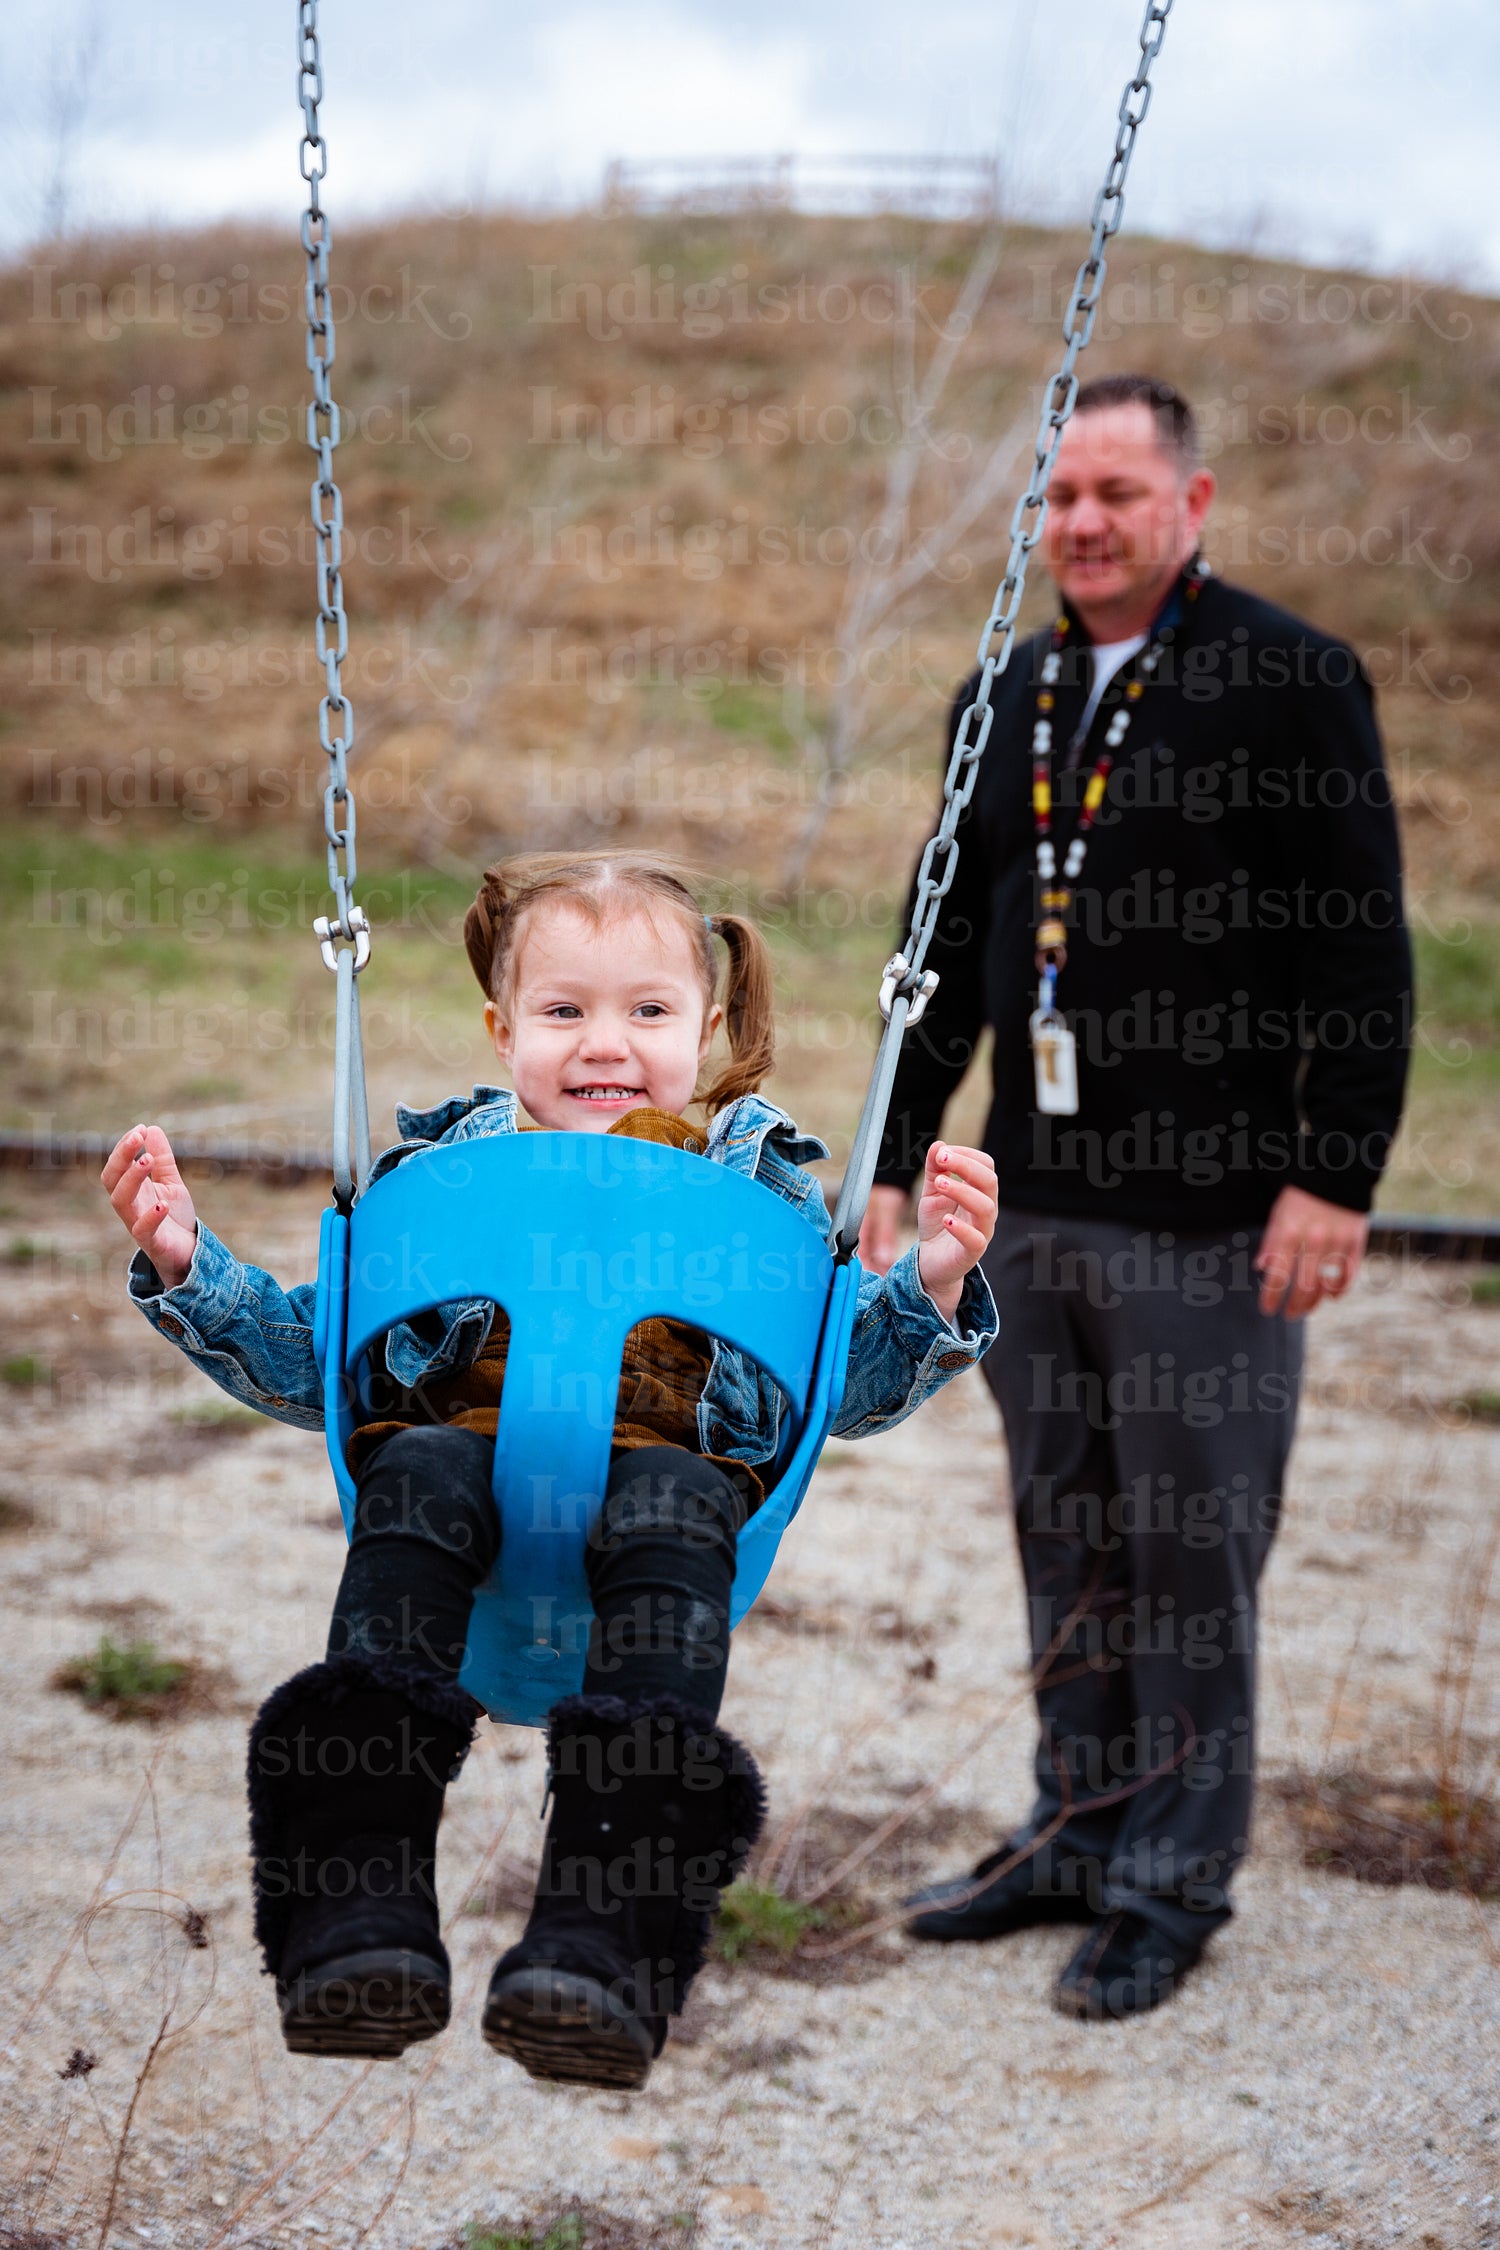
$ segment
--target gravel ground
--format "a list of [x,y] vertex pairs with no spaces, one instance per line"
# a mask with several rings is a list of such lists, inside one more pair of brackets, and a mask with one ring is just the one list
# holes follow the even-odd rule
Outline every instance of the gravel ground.
[[[0,2245],[96,2242],[134,2090],[109,2239],[195,2249],[319,2241],[406,2250],[462,2244],[467,2225],[535,2228],[583,2208],[600,2244],[1082,2250],[1187,2245],[1463,2246],[1500,2243],[1500,1916],[1455,1893],[1361,1885],[1301,1865],[1299,1830],[1268,1792],[1235,1918],[1172,2006],[1132,2026],[1080,2027],[1049,2005],[1070,1932],[1034,1932],[983,1949],[921,1950],[879,1933],[806,1965],[710,1969],[646,2093],[632,2098],[542,2090],[482,2046],[477,2004],[540,1843],[538,1738],[487,1727],[443,1824],[442,1873],[459,1998],[450,2033],[394,2065],[289,2059],[250,1948],[241,1779],[245,1722],[261,1695],[320,1649],[342,1549],[318,1443],[273,1425],[214,1433],[172,1416],[210,1396],[123,1303],[112,1223],[84,1182],[4,1182],[12,1239],[4,1357],[40,1361],[29,1389],[11,1373],[3,1539],[7,2006]],[[849,1879],[881,1911],[916,1877],[960,1867],[1024,1809],[1030,1741],[1018,1573],[1003,1509],[1004,1456],[983,1384],[967,1377],[896,1433],[829,1453],[762,1611],[738,1636],[725,1719],[762,1758],[789,1877],[806,1887],[903,1806],[908,1816]],[[1377,1271],[1313,1326],[1308,1407],[1265,1597],[1262,1767],[1268,1778],[1360,1768],[1400,1778],[1434,1771],[1443,1708],[1471,1778],[1493,1774],[1500,1721],[1494,1626],[1464,1642],[1493,1533],[1500,1433],[1448,1403],[1491,1382],[1500,1322],[1452,1270]],[[47,1685],[53,1668],[109,1631],[197,1657],[208,1670],[205,1708],[156,1726],[110,1723]],[[289,1277],[305,1266],[315,1197],[228,1185],[211,1197],[220,1230]],[[76,2049],[96,2067],[60,2077]]]

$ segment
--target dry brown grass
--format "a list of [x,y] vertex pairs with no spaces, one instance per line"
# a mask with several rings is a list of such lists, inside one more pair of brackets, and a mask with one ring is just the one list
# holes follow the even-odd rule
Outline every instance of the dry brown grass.
[[[736,220],[571,217],[399,222],[338,235],[336,311],[362,880],[383,945],[365,993],[378,1128],[396,1097],[436,1099],[489,1070],[456,931],[474,866],[496,849],[621,841],[677,850],[769,930],[781,1001],[775,1098],[818,1123],[841,1159],[869,1060],[875,988],[934,803],[944,704],[970,663],[1010,513],[988,508],[943,575],[922,582],[832,817],[788,894],[839,678],[854,653],[836,646],[852,565],[885,500],[901,357],[893,291],[914,293],[919,373],[960,298],[978,238],[963,224],[779,214]],[[71,245],[43,264],[0,274],[0,707],[0,795],[20,817],[0,841],[16,970],[0,997],[7,1121],[96,1127],[164,1113],[206,1130],[323,1133],[329,990],[305,926],[325,902],[307,488],[298,254],[279,234],[223,228]],[[1430,988],[1416,1096],[1387,1195],[1403,1209],[1482,1210],[1500,1151],[1500,947],[1494,940],[1500,837],[1485,761],[1495,711],[1500,450],[1486,403],[1500,332],[1494,301],[1128,237],[1115,245],[1090,368],[1155,367],[1199,400],[1221,489],[1209,547],[1230,576],[1356,642],[1378,679]],[[947,389],[910,509],[919,544],[1001,437],[1032,414],[1078,254],[1072,235],[1014,228]],[[972,1088],[949,1130],[977,1136],[983,1097]]]
[[1293,1810],[1301,1826],[1304,1864],[1361,1882],[1387,1886],[1415,1882],[1431,1889],[1456,1890],[1483,1901],[1500,1897],[1500,1809],[1487,1797],[1463,1793],[1451,1797],[1432,1781],[1397,1781],[1355,1768],[1318,1781],[1282,1778],[1269,1784],[1269,1792]]
[[547,2206],[520,2217],[503,2217],[473,2222],[460,2237],[449,2238],[438,2250],[690,2250],[701,2234],[694,2212],[685,2211],[664,2222],[645,2222],[594,2204],[571,2204],[561,2213]]
[[[918,357],[953,310],[976,238],[964,225],[775,215],[753,220],[518,218],[396,224],[339,235],[335,269],[343,307],[336,388],[351,436],[340,455],[351,551],[347,574],[368,834],[470,854],[482,843],[644,832],[768,875],[784,831],[799,715],[779,682],[788,651],[803,645],[810,716],[824,703],[850,542],[875,520],[890,454],[894,286],[919,292]],[[285,824],[287,776],[313,777],[310,557],[294,551],[306,515],[305,388],[291,246],[276,236],[222,230],[74,247],[46,271],[0,275],[0,453],[9,481],[0,552],[17,622],[5,654],[10,789],[26,803],[34,770],[119,764],[149,745],[159,817],[212,811],[237,832]],[[1214,546],[1233,576],[1370,649],[1399,675],[1386,693],[1415,855],[1451,882],[1487,881],[1492,825],[1475,782],[1494,683],[1493,573],[1500,554],[1500,456],[1483,393],[1500,334],[1496,305],[1442,288],[1375,294],[1359,278],[1139,241],[1117,246],[1092,368],[1149,363],[1201,400],[1221,487]],[[932,522],[987,439],[1030,405],[1056,350],[1056,297],[1076,264],[1072,238],[1018,227],[959,363],[939,436],[919,483],[917,522]],[[896,687],[926,793],[941,701],[968,661],[1003,528],[996,510],[921,624]],[[913,830],[878,807],[850,808],[825,847],[824,875],[854,852],[903,873]],[[625,651],[650,645],[654,681],[622,685]],[[740,795],[726,853],[726,792]]]

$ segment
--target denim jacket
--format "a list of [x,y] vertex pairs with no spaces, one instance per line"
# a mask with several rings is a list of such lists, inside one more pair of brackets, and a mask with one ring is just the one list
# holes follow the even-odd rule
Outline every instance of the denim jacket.
[[[314,1285],[305,1283],[285,1292],[265,1270],[241,1264],[201,1221],[189,1274],[178,1287],[166,1290],[145,1253],[138,1250],[129,1268],[129,1292],[150,1323],[230,1395],[278,1420],[311,1430],[322,1427],[322,1393],[313,1351]],[[892,1426],[985,1352],[997,1334],[998,1320],[988,1284],[976,1267],[966,1277],[952,1326],[947,1323],[922,1288],[913,1247],[883,1276],[861,1273],[847,1382],[833,1434],[853,1439]],[[820,1184],[801,1166],[830,1154],[822,1140],[801,1133],[787,1113],[752,1093],[719,1111],[708,1128],[705,1156],[759,1182],[787,1200],[826,1238],[828,1215]],[[700,1449],[758,1465],[776,1455],[781,1399],[775,1385],[745,1356],[718,1342],[697,1412]],[[481,1350],[494,1314],[489,1302],[453,1303],[391,1330],[383,1345],[386,1370],[405,1386],[468,1366]],[[420,1150],[518,1130],[516,1097],[510,1091],[483,1085],[425,1111],[396,1108],[401,1142],[383,1152],[372,1168],[371,1183]]]

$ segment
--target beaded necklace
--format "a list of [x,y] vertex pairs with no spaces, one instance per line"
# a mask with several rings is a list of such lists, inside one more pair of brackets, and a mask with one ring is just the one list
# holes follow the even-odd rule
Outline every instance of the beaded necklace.
[[[1109,777],[1136,707],[1171,638],[1172,626],[1162,623],[1134,661],[1133,674],[1121,687],[1117,679],[1105,693],[1100,708],[1112,704],[1105,740],[1085,788],[1077,826],[1063,864],[1063,882],[1058,885],[1055,849],[1051,837],[1052,789],[1052,712],[1071,622],[1065,612],[1054,621],[1048,653],[1043,662],[1032,740],[1032,801],[1036,839],[1036,861],[1043,918],[1036,932],[1036,964],[1047,986],[1040,1005],[1051,1013],[1057,973],[1066,962],[1067,914],[1087,852],[1089,833],[1107,788]],[[1186,570],[1181,594],[1186,604],[1194,602],[1210,570],[1197,556]],[[1122,671],[1133,670],[1128,659]]]
[[[1064,646],[1072,627],[1065,612],[1056,619],[1041,674],[1032,741],[1032,800],[1036,840],[1036,865],[1043,918],[1037,928],[1035,961],[1040,978],[1037,1005],[1028,1022],[1036,1072],[1037,1108],[1042,1114],[1075,1115],[1078,1104],[1076,1042],[1056,1004],[1057,976],[1067,960],[1067,916],[1087,853],[1089,834],[1134,712],[1172,637],[1179,604],[1170,601],[1144,649],[1119,669],[1131,675],[1121,684],[1119,673],[1101,698],[1099,710],[1110,707],[1104,743],[1087,782],[1074,835],[1069,843],[1059,883],[1052,834],[1052,717]],[[1200,556],[1195,556],[1182,576],[1181,600],[1193,604],[1210,571]]]

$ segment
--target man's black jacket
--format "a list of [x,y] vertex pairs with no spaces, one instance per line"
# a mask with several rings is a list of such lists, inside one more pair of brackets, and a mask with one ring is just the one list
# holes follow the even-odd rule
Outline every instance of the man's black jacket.
[[[902,1055],[876,1183],[906,1187],[916,1176],[985,1024],[994,1026],[994,1094],[984,1144],[996,1163],[1002,1204],[1186,1227],[1259,1222],[1288,1183],[1354,1210],[1367,1210],[1400,1115],[1410,1031],[1411,983],[1395,819],[1368,680],[1352,649],[1248,593],[1212,579],[1183,611],[1159,670],[1139,700],[1095,822],[1075,900],[1057,1001],[1078,1040],[1079,1110],[1075,1118],[1037,1115],[1026,1019],[1037,1003],[1033,939],[1039,916],[1030,792],[1031,736],[1046,633],[1021,646],[994,688],[995,721],[958,839],[962,856],[926,962],[942,982]],[[1087,700],[1090,661],[1075,620],[1054,709],[1054,837],[1060,869],[1086,780],[1103,739],[1110,696],[1071,772],[1067,753]],[[953,704],[949,742],[975,692],[976,673]]]

